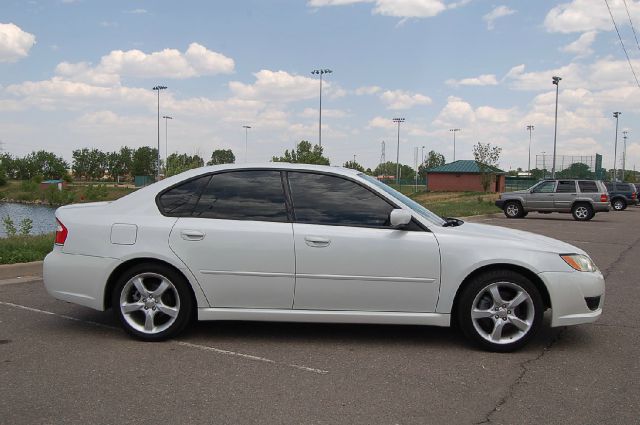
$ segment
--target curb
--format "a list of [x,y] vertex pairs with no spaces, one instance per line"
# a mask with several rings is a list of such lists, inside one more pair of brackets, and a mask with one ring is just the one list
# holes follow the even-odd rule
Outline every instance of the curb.
[[501,213],[494,213],[477,215],[462,217],[458,217],[463,220],[474,219],[491,218],[495,218],[499,217],[503,215],[503,213],[499,212]]
[[34,261],[36,262],[21,263],[0,265],[0,280],[17,278],[25,276],[33,277],[35,276],[42,277],[43,273],[43,261]]

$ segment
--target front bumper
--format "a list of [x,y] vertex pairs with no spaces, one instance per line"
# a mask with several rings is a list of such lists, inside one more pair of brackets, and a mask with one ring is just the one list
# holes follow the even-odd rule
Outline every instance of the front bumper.
[[501,209],[503,209],[503,208],[505,201],[501,199],[499,199],[495,201],[495,206]]
[[[601,315],[604,303],[605,287],[604,277],[600,271],[594,272],[548,272],[540,273],[539,277],[543,280],[549,292],[552,310],[552,317],[551,326],[555,327],[595,322]],[[600,298],[594,306],[594,300]]]

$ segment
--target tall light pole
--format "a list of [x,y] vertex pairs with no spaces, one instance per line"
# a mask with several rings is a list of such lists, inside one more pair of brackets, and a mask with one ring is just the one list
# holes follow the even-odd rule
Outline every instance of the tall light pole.
[[615,134],[614,151],[614,173],[613,182],[615,183],[617,180],[617,145],[618,131],[618,127],[619,115],[623,114],[620,112],[613,112],[613,115],[616,120],[616,130]]
[[168,124],[167,126],[168,120],[173,119],[173,117],[169,116],[164,116],[161,118],[165,119],[165,177],[167,173],[168,157]]
[[456,134],[459,130],[460,131],[462,130],[458,128],[453,128],[455,129],[449,129],[449,131],[453,133],[453,162],[455,162],[456,144]]
[[526,128],[529,132],[529,136],[530,136],[529,140],[528,159],[528,170],[529,176],[531,173],[531,166],[530,162],[531,158],[531,148],[532,132],[534,129],[534,125],[527,125]]
[[627,130],[623,131],[624,146],[623,151],[623,165],[622,180],[624,183],[626,171],[626,149],[628,132]]
[[247,125],[243,125],[243,127],[245,130],[245,163],[248,162],[248,129],[252,128],[252,127]]
[[396,172],[396,184],[399,185],[400,183],[400,178],[399,155],[400,133],[400,124],[405,121],[405,118],[393,118],[393,122],[397,123],[398,130],[397,133],[398,134],[397,141],[397,151]]
[[424,164],[424,152],[425,146],[420,147],[422,148],[421,154],[422,160],[421,164]]
[[547,173],[546,167],[546,163],[545,159],[546,157],[546,153],[547,152],[543,151],[541,153],[543,157],[543,179],[546,179],[546,171]]
[[311,74],[319,75],[320,77],[320,88],[319,93],[320,91],[319,102],[319,139],[318,137],[319,142],[319,146],[322,146],[321,137],[321,133],[322,111],[322,85],[323,75],[332,73],[333,71],[329,69],[316,69],[311,72]]
[[167,86],[158,85],[154,87],[153,86],[153,90],[158,92],[157,99],[157,179],[159,179],[160,167],[160,91],[167,89]]
[[553,76],[552,78],[552,82],[556,87],[555,117],[554,138],[553,154],[552,171],[551,179],[555,178],[556,161],[557,131],[558,104],[559,90],[559,83],[562,79],[561,77]]

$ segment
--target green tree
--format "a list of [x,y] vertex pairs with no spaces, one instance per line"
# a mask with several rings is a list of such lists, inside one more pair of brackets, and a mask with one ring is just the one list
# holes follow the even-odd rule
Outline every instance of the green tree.
[[204,165],[204,160],[200,156],[196,155],[190,156],[186,154],[180,154],[174,153],[168,156],[167,161],[166,168],[167,176],[171,176],[186,171],[190,169],[201,167]]
[[493,146],[489,143],[484,143],[478,142],[473,148],[474,158],[480,169],[481,179],[481,183],[484,191],[486,192],[495,178],[495,174],[494,169],[497,167],[502,149],[497,146]]
[[594,178],[594,173],[590,171],[589,166],[583,163],[577,162],[578,163],[573,163],[568,167],[563,170],[556,172],[556,177],[561,178]]
[[295,149],[290,150],[285,150],[284,156],[278,157],[274,156],[272,159],[273,162],[280,162],[299,163],[323,165],[330,165],[330,160],[326,157],[323,156],[323,148],[319,145],[313,145],[309,142],[304,140],[296,145]]
[[135,176],[157,176],[157,156],[158,152],[156,148],[144,146],[136,149],[132,152],[132,158],[131,173]]
[[444,165],[446,164],[444,155],[431,149],[425,159],[424,163],[420,165],[418,171],[420,175],[424,175],[427,169]]
[[235,156],[231,149],[217,149],[212,152],[210,161],[207,162],[207,165],[231,164],[235,163]]
[[[397,170],[396,163],[391,161],[389,161],[378,165],[373,172],[373,176],[384,176],[389,177],[395,179]],[[415,171],[412,167],[408,165],[400,164],[400,178],[404,180],[409,179],[415,179]]]
[[365,172],[365,171],[364,167],[355,161],[351,160],[353,161],[348,161],[344,163],[343,167],[356,170],[361,172]]

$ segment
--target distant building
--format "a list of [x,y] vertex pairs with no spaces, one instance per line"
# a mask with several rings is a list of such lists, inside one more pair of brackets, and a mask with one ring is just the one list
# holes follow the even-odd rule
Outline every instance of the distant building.
[[57,187],[58,190],[63,190],[67,185],[67,184],[64,180],[58,179],[55,179],[51,180],[46,180],[41,182],[40,185],[40,189],[42,190],[46,190],[47,188],[52,186]]
[[[479,164],[473,160],[459,160],[451,163],[436,167],[431,168],[426,170],[427,184],[428,191],[462,191],[483,192],[484,190],[482,184],[482,171]],[[492,179],[487,192],[505,192],[505,172],[495,167],[485,166],[489,168]]]

